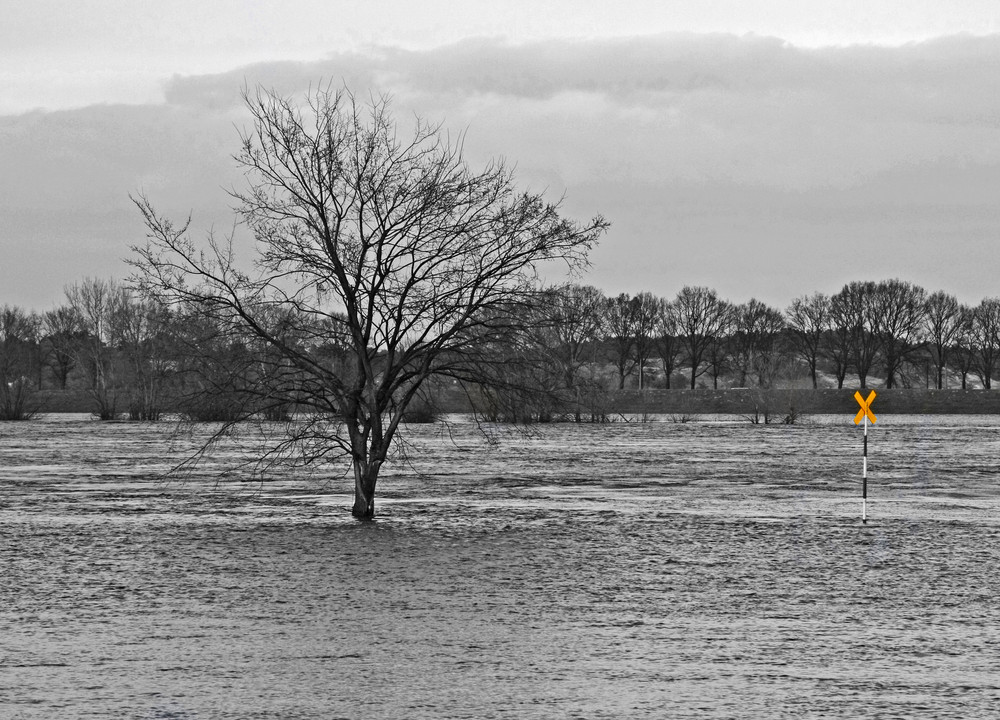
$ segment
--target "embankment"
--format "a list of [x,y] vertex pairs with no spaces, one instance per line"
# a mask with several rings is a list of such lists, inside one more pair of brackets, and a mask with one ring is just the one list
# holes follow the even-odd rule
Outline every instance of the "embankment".
[[[826,414],[855,413],[860,409],[854,397],[855,389],[776,389],[770,390],[734,388],[715,390],[710,389],[632,390],[617,391],[612,394],[611,407],[614,412],[628,413],[675,414],[729,413],[736,414],[747,412],[757,405],[766,404],[773,412],[785,412],[790,408],[805,414]],[[1000,414],[1000,392],[977,390],[935,390],[895,388],[887,389],[875,389],[877,396],[871,410],[876,414]],[[861,394],[866,397],[871,390],[865,389]]]
[[[856,389],[785,389],[763,390],[755,388],[705,389],[686,389],[614,390],[603,397],[600,404],[610,413],[639,414],[743,414],[765,405],[773,413],[787,413],[790,407],[803,414],[855,413],[859,408],[853,396]],[[885,413],[910,414],[1000,414],[1000,391],[966,390],[885,389],[876,387],[877,398],[871,407],[876,416]],[[47,392],[41,398],[40,412],[90,412],[93,406],[92,400],[83,392]],[[467,412],[471,410],[468,397],[456,389],[438,393],[435,405],[440,412]]]

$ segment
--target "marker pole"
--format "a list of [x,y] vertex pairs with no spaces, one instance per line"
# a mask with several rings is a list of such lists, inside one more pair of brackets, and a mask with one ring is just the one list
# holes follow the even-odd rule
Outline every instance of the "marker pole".
[[867,486],[867,436],[868,418],[866,413],[864,420],[864,434],[863,457],[863,480],[862,503],[862,521],[864,525],[867,521],[866,512]]

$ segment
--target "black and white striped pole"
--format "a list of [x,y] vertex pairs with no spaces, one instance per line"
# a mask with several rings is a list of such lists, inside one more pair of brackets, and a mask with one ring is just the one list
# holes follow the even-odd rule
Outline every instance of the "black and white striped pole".
[[867,497],[867,430],[869,418],[874,425],[876,418],[870,408],[871,404],[876,397],[876,393],[873,389],[865,400],[857,390],[854,396],[861,408],[855,416],[854,421],[856,425],[860,424],[863,419],[864,425],[863,456],[862,512],[862,521],[865,525],[867,521],[866,505]]

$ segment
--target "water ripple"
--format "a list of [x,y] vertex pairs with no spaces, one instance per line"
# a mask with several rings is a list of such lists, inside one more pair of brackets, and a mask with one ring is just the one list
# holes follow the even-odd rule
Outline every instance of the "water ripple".
[[285,718],[987,717],[1000,705],[994,662],[1000,651],[1000,502],[994,470],[1000,422],[992,418],[881,418],[870,438],[870,524],[860,525],[859,432],[843,418],[818,418],[806,426],[761,428],[729,421],[554,427],[492,446],[469,424],[412,428],[407,460],[390,466],[381,484],[376,523],[356,524],[348,517],[349,488],[332,467],[327,477],[280,476],[268,483],[215,480],[228,451],[182,482],[157,479],[179,450],[157,425],[104,425],[69,416],[4,427],[0,444],[0,716],[15,718]]

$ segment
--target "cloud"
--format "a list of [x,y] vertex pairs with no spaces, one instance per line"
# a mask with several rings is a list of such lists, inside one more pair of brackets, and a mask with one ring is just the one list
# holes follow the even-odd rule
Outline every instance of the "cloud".
[[957,108],[989,108],[995,116],[1000,99],[986,95],[969,95],[974,87],[995,86],[1000,63],[1000,35],[982,36],[959,35],[896,47],[858,45],[801,49],[775,37],[679,33],[663,35],[595,40],[554,40],[514,44],[500,39],[478,38],[424,51],[379,46],[368,52],[340,52],[310,63],[263,63],[216,75],[173,78],[165,91],[169,102],[213,101],[221,95],[236,103],[235,89],[246,79],[294,92],[303,90],[319,78],[344,79],[350,87],[381,87],[448,98],[497,95],[512,99],[551,99],[563,93],[580,92],[609,96],[618,101],[656,106],[705,91],[754,97],[802,94],[861,103],[857,110],[872,106],[875,115],[894,107],[893,114],[908,114],[919,107],[936,115],[958,99]]
[[[404,126],[414,112],[465,135],[466,154],[475,165],[500,154],[517,164],[519,180],[556,198],[566,194],[566,210],[579,218],[603,212],[615,225],[594,256],[593,282],[615,292],[649,290],[667,295],[688,281],[710,284],[735,297],[770,296],[778,301],[866,273],[900,276],[976,296],[997,292],[980,258],[984,244],[1000,230],[994,200],[1000,179],[1000,37],[956,36],[896,47],[862,46],[799,48],[774,37],[674,34],[640,38],[512,43],[486,37],[423,51],[388,47],[333,53],[317,61],[261,63],[214,75],[174,77],[165,84],[163,104],[102,107],[0,118],[0,165],[19,169],[0,176],[0,240],[23,267],[0,266],[0,285],[30,298],[57,298],[60,286],[83,268],[92,275],[115,264],[142,232],[127,195],[141,188],[170,215],[193,213],[197,227],[231,223],[225,187],[242,182],[230,155],[236,148],[238,128],[246,123],[239,90],[259,84],[293,96],[321,82],[344,83],[359,93],[389,92]],[[53,248],[44,265],[32,262],[31,244]],[[936,249],[946,242],[956,259],[945,268]]]
[[[169,102],[213,109],[239,103],[238,88],[249,82],[295,94],[323,79],[358,89],[372,88],[393,93],[403,110],[414,110],[452,126],[482,128],[505,142],[492,153],[515,153],[518,138],[547,135],[541,145],[568,156],[586,147],[593,158],[616,146],[623,147],[623,168],[629,172],[791,186],[852,184],[898,163],[940,159],[974,160],[983,158],[982,136],[1000,128],[1000,37],[958,36],[893,48],[871,46],[801,49],[773,37],[676,34],[641,38],[512,44],[492,39],[470,40],[424,52],[385,47],[369,53],[338,53],[318,62],[259,65],[216,76],[174,79],[165,91]],[[581,167],[583,173],[604,172],[606,161]],[[636,167],[635,152],[646,158],[645,169]]]

